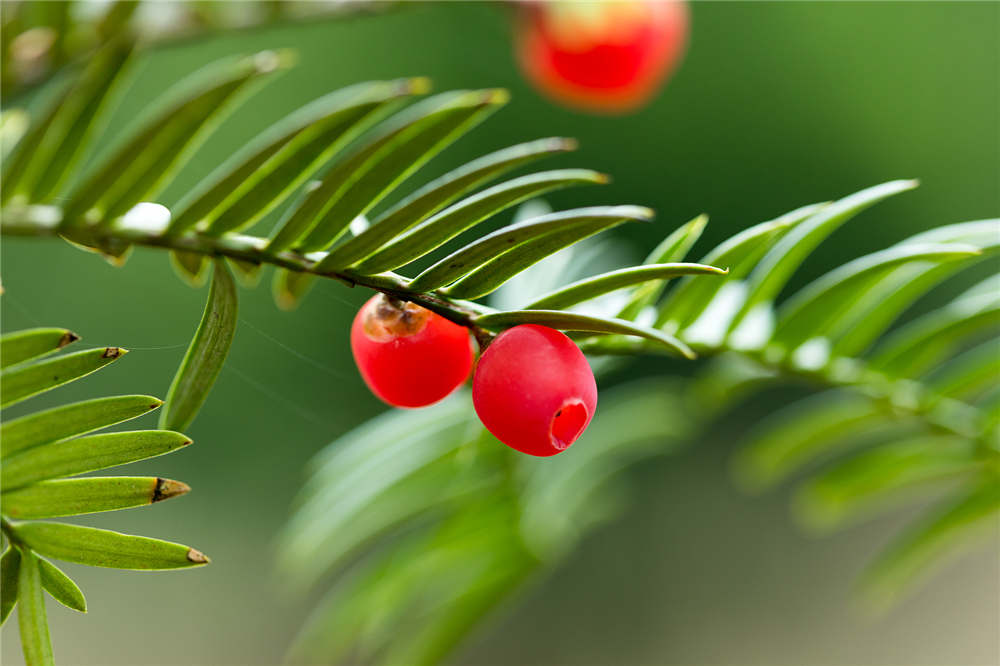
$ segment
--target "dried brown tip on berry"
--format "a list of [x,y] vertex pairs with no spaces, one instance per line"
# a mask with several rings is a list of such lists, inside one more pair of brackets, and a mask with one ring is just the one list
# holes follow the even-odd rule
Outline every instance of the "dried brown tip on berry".
[[191,562],[197,564],[206,564],[210,562],[210,559],[198,550],[189,547],[187,554],[187,559]]
[[385,340],[398,337],[403,337],[417,334],[424,329],[432,312],[414,303],[401,301],[384,295],[378,297],[367,310],[364,321],[364,329],[366,334],[374,340]]

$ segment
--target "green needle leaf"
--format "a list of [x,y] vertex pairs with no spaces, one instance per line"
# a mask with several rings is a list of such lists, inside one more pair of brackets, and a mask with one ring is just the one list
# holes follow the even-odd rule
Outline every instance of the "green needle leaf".
[[[294,310],[318,279],[317,275],[277,267],[272,274],[272,295],[279,308],[288,311]],[[308,197],[313,191],[321,185],[321,181],[313,180],[308,182],[305,188],[297,195],[291,205],[291,209],[297,209]]]
[[662,280],[680,276],[701,274],[710,275],[726,275],[727,271],[716,267],[691,263],[669,263],[638,266],[613,271],[575,282],[560,289],[543,296],[525,307],[528,309],[563,309],[619,289],[652,280]]
[[[608,183],[607,176],[593,171],[581,169],[566,169],[533,174],[514,179],[487,189],[453,205],[397,239],[354,268],[362,274],[374,274],[397,268],[423,256],[473,226],[516,204],[553,190],[576,185]],[[333,270],[339,266],[336,249],[317,266],[321,270]]]
[[0,625],[4,624],[18,601],[18,581],[20,573],[20,566],[21,556],[18,548],[9,545],[0,560]]
[[[831,332],[833,357],[856,357],[870,347],[892,324],[903,312],[927,292],[970,264],[971,260],[937,265],[931,262],[911,264],[900,266],[888,276],[866,297],[860,300],[844,318],[839,331]],[[996,232],[998,220],[985,220],[948,225],[915,235],[896,246],[917,243],[966,243],[978,247],[983,253],[979,260],[988,258],[1000,250]]]
[[230,258],[227,258],[227,263],[231,268],[238,283],[242,286],[250,288],[254,287],[259,283],[263,267],[263,263],[257,263]]
[[[469,439],[473,418],[467,392],[425,410],[389,412],[340,439],[337,446],[326,449],[329,459],[317,460],[318,468],[301,494],[302,506],[287,526],[281,541],[280,563],[293,575],[298,586],[306,590],[339,562],[382,531],[412,516],[448,502],[482,481],[481,475],[460,465],[455,459],[454,451]],[[437,490],[429,494],[407,492],[431,489]]]
[[367,82],[336,91],[309,104],[273,126],[251,150],[250,156],[239,155],[219,168],[217,175],[210,176],[208,182],[215,184],[184,208],[170,228],[174,233],[199,224],[207,224],[208,234],[215,235],[248,227],[263,217],[362,132],[382,117],[403,97],[423,91],[428,84],[424,79],[402,79],[394,81]]
[[693,323],[716,297],[724,286],[745,277],[778,238],[822,208],[824,204],[814,204],[796,210],[776,219],[753,226],[725,241],[707,254],[699,263],[729,267],[729,276],[720,280],[705,280],[686,278],[667,296],[661,307],[655,326],[676,332]]
[[185,483],[157,477],[91,477],[93,478],[61,479],[43,481],[3,494],[4,513],[14,519],[34,519],[87,514],[148,505],[187,493],[190,489]]
[[[414,530],[350,571],[330,594],[303,633],[306,644],[297,647],[309,649],[318,647],[323,652],[295,653],[295,660],[313,661],[321,653],[324,659],[342,661],[350,655],[373,655],[392,648],[392,654],[386,657],[388,663],[425,664],[438,663],[447,649],[440,641],[448,643],[459,638],[451,633],[479,616],[495,603],[499,592],[511,589],[521,577],[535,568],[538,561],[527,553],[522,542],[512,532],[515,512],[508,497],[493,497],[492,502],[476,501],[465,511],[430,529]],[[412,617],[422,617],[432,616],[416,626],[421,630],[407,636],[401,649],[394,627]],[[396,566],[399,561],[409,562],[407,567]],[[439,625],[435,619],[448,618]],[[446,636],[437,635],[443,627]]]
[[251,81],[276,70],[282,65],[282,59],[277,53],[265,52],[252,57],[225,60],[211,65],[189,77],[165,96],[172,102],[121,146],[77,188],[67,204],[64,218],[69,225],[79,225],[88,220],[92,210],[96,209],[98,221],[106,225],[136,204],[153,196],[159,189],[194,152],[213,125],[210,120],[219,118],[220,112],[227,108],[232,98]]
[[171,265],[182,280],[192,287],[199,287],[204,284],[208,268],[210,264],[209,257],[203,254],[181,250],[171,250],[169,256]]
[[[545,156],[567,151],[575,150],[577,144],[574,140],[559,138],[548,138],[517,145],[492,153],[464,165],[427,184],[375,220],[367,230],[337,247],[330,253],[332,265],[346,266],[367,258],[390,241],[482,183],[497,177],[508,171]],[[388,269],[378,269],[371,272],[381,272]]]
[[940,264],[927,262],[901,265],[887,276],[864,299],[860,300],[844,318],[843,330],[836,332],[831,353],[831,357],[856,357],[877,341],[900,315],[923,295],[965,266],[965,262],[951,262]]
[[[319,504],[326,493],[320,493],[301,509],[289,536],[295,541],[282,543],[282,561],[294,576],[295,588],[301,591],[309,590],[327,572],[341,565],[390,531],[415,519],[453,508],[490,484],[490,471],[477,468],[470,469],[455,455],[447,455],[398,478],[380,478],[378,483],[362,489],[363,496],[354,496],[336,506],[335,510],[328,504],[324,514]],[[470,432],[469,424],[462,421],[462,431],[455,437],[441,441],[442,445],[464,443],[460,437]],[[430,444],[423,444],[422,455],[429,454]],[[451,430],[455,430],[456,423],[450,423]],[[434,429],[431,433],[440,433],[442,429]]]
[[[216,218],[218,212],[240,186],[244,182],[260,169],[289,141],[294,138],[295,132],[282,137],[284,141],[279,140],[271,142],[248,157],[239,153],[219,167],[220,174],[213,173],[203,182],[212,183],[212,187],[203,192],[197,188],[192,195],[197,196],[193,201],[183,200],[178,205],[179,213],[171,219],[167,232],[171,234],[177,234]],[[234,165],[229,162],[240,162]]]
[[453,298],[473,299],[492,293],[500,288],[511,279],[547,258],[579,242],[624,222],[637,221],[633,218],[627,219],[607,219],[596,222],[585,223],[563,232],[536,237],[524,243],[514,252],[505,253],[485,263],[442,291]]
[[121,74],[132,53],[133,45],[130,39],[115,39],[98,51],[90,61],[82,76],[60,106],[59,112],[50,130],[46,134],[33,159],[33,166],[39,174],[29,193],[30,201],[46,201],[59,192],[59,188],[76,167],[88,141],[100,124],[99,120],[112,90],[121,79]]
[[916,487],[930,483],[948,480],[981,468],[968,441],[961,437],[934,435],[891,443],[868,450],[847,459],[807,482],[796,493],[795,506],[798,516],[810,529],[827,532],[857,519],[867,517],[886,504],[895,505]]
[[0,368],[5,368],[32,359],[44,356],[64,347],[80,339],[80,337],[71,331],[61,328],[36,328],[6,334],[0,337]]
[[38,557],[32,551],[24,549],[21,553],[21,559],[18,589],[20,604],[18,614],[22,648],[27,666],[53,666],[54,662],[47,619]]
[[661,331],[640,326],[632,322],[614,319],[606,319],[559,311],[543,310],[521,310],[480,315],[475,321],[477,325],[487,329],[504,329],[523,324],[536,324],[562,330],[601,333],[622,334],[641,337],[658,343],[686,358],[692,359],[697,356],[688,346],[679,340]]
[[[683,225],[665,238],[646,258],[642,264],[646,265],[675,263],[683,260],[691,248],[700,237],[708,221],[708,216],[703,214]],[[662,294],[667,285],[665,281],[652,281],[637,288],[627,304],[622,309],[616,317],[623,319],[634,320],[644,308],[655,303]]]
[[[747,337],[754,338],[741,346],[754,346],[758,341],[756,322],[750,311],[767,308],[777,297],[799,266],[818,244],[848,220],[867,208],[884,199],[916,187],[917,181],[898,180],[875,186],[858,192],[826,206],[792,229],[777,242],[754,269],[748,280],[748,291],[743,305],[730,327],[732,341],[737,341]],[[747,321],[747,334],[739,330],[743,322]]]
[[389,130],[332,168],[322,180],[322,184],[310,193],[299,207],[292,210],[280,224],[279,230],[267,247],[271,252],[299,245],[306,250],[323,249],[333,243],[348,227],[352,220],[366,212],[427,161],[508,100],[506,92],[498,90],[480,91],[448,93],[431,98],[413,106],[388,121]]
[[856,302],[878,285],[880,281],[901,264],[924,261],[943,262],[965,259],[979,255],[979,250],[972,245],[952,244],[909,244],[874,253],[852,261],[830,272],[803,288],[781,306],[777,325],[770,341],[791,350],[817,335],[822,335],[836,326],[836,322],[848,312]]
[[128,351],[117,347],[108,347],[88,350],[62,356],[47,361],[17,366],[3,370],[0,374],[0,406],[5,407],[87,375],[116,360]]
[[141,395],[127,395],[89,400],[34,413],[0,425],[0,445],[4,459],[22,450],[83,434],[138,417],[159,407],[163,402],[154,397]]
[[96,27],[97,34],[104,40],[120,34],[125,30],[129,21],[134,14],[139,4],[139,0],[113,0],[107,8]]
[[[610,226],[631,220],[647,220],[652,218],[653,212],[647,208],[635,206],[609,206],[577,209],[546,215],[508,226],[485,236],[439,261],[418,275],[409,285],[410,290],[421,292],[429,291],[450,284],[465,275],[534,239],[556,234],[571,236],[575,229],[606,223]],[[492,264],[491,271],[500,272],[502,264]],[[535,257],[532,264],[548,255]],[[454,296],[464,298],[469,297],[455,292]],[[479,278],[488,277],[484,272]]]
[[[342,436],[337,440],[337,445],[328,447],[315,456],[310,462],[310,472],[315,475],[302,490],[302,495],[309,497],[318,492],[331,492],[335,486],[342,486],[347,476],[360,480],[357,470],[364,468],[377,468],[381,470],[387,461],[404,467],[414,459],[410,456],[423,456],[427,451],[409,453],[407,444],[399,444],[400,449],[395,450],[398,441],[406,440],[412,443],[432,445],[444,444],[438,440],[426,441],[424,433],[432,433],[431,437],[435,437],[439,428],[456,421],[466,422],[471,404],[467,393],[457,391],[454,396],[426,409],[387,412]],[[382,441],[388,443],[383,447],[376,447],[372,441]],[[326,495],[337,499],[340,495]],[[414,446],[414,450],[424,446]]]
[[883,607],[895,600],[906,585],[946,554],[960,549],[978,536],[984,537],[995,533],[997,515],[1000,510],[1000,484],[993,480],[941,507],[933,514],[913,527],[892,545],[866,573],[863,582],[870,601],[878,607]]
[[379,152],[377,165],[353,181],[349,189],[339,191],[336,201],[318,221],[302,242],[304,250],[319,250],[330,246],[356,217],[364,214],[428,160],[508,101],[509,95],[505,90],[495,89],[472,94],[441,115],[440,120],[422,122],[423,129],[412,137],[410,132],[402,132],[398,141],[389,142],[389,150]]
[[[403,590],[389,590],[394,608],[388,612],[422,615],[429,612],[433,620],[397,639],[383,632],[376,635],[366,634],[368,652],[375,653],[385,650],[387,664],[440,664],[483,617],[499,603],[504,593],[515,588],[537,568],[537,561],[516,538],[512,539],[509,534],[485,535],[459,542],[476,527],[476,520],[463,515],[464,524],[452,526],[414,554],[417,566],[399,576],[400,567],[393,566],[388,572],[380,573],[378,581],[367,581],[363,588],[367,591],[386,580]],[[424,585],[434,590],[434,597],[445,601],[433,605],[423,602],[413,591]],[[361,616],[382,618],[387,611],[376,607]],[[348,613],[353,612],[347,596],[341,601]],[[368,598],[374,606],[380,590]],[[437,553],[430,558],[421,557],[424,552]],[[345,632],[342,636],[347,638],[352,634]]]
[[955,273],[972,265],[995,257],[1000,250],[1000,244],[995,231],[998,220],[984,225],[991,230],[980,229],[981,223],[967,223],[952,225],[934,230],[939,233],[926,232],[915,236],[899,245],[925,242],[966,243],[976,246],[982,253],[979,257],[940,265],[929,262],[901,266],[883,280],[882,284],[867,297],[859,301],[840,326],[842,330],[834,332],[833,354],[837,356],[858,356],[867,349],[887,330],[903,311],[931,289],[939,285]]
[[994,279],[991,287],[998,287],[995,292],[960,298],[948,306],[931,312],[899,329],[888,336],[868,361],[868,367],[894,377],[913,377],[922,374],[952,354],[969,338],[977,335],[984,331],[1000,329],[1000,287]]
[[7,156],[23,137],[29,126],[29,115],[25,110],[16,108],[0,110],[0,159],[6,160]]
[[0,482],[5,492],[42,480],[84,473],[165,454],[192,443],[187,436],[176,432],[159,430],[105,433],[61,441],[28,449],[7,458],[0,472]]
[[58,560],[99,567],[140,570],[162,570],[195,567],[209,563],[208,558],[198,551],[183,545],[145,537],[129,535],[107,530],[61,523],[33,521],[14,524],[15,533],[22,542],[39,553]]
[[42,587],[55,599],[60,603],[69,608],[83,613],[87,612],[86,600],[82,592],[75,582],[57,567],[43,558],[38,557],[39,570]]
[[701,214],[680,227],[668,236],[644,258],[643,264],[658,264],[679,262],[685,258],[691,248],[700,237],[709,219],[707,215]]
[[981,431],[988,437],[992,437],[993,449],[1000,449],[1000,389],[995,388],[986,395],[977,403],[977,407],[982,415]]
[[280,309],[288,311],[294,310],[317,281],[318,277],[313,274],[283,269],[277,269],[274,273],[272,285],[273,298]]
[[997,226],[1000,222],[1000,218],[993,218],[958,223],[937,227],[915,235],[899,244],[914,242],[933,243],[954,242],[967,243],[980,246],[992,246],[997,244]]
[[442,291],[452,297],[469,299],[478,298],[494,292],[514,277],[556,253],[594,235],[623,223],[633,221],[640,221],[639,217],[619,218],[610,217],[591,222],[587,222],[558,233],[547,234],[533,238],[520,245],[516,251],[503,253],[494,259],[488,261],[461,279]]
[[22,194],[27,190],[29,170],[33,169],[34,160],[40,146],[52,128],[66,99],[72,91],[71,87],[59,92],[43,116],[30,124],[25,134],[20,140],[9,157],[4,159],[4,167],[2,179],[3,187],[0,193],[0,202],[6,204],[16,194]]
[[1000,372],[1000,339],[993,338],[963,353],[927,378],[926,386],[934,395],[957,399],[968,399],[974,397],[984,389],[996,385]]
[[165,409],[161,412],[160,428],[184,429],[192,422],[206,399],[223,365],[234,336],[238,315],[238,296],[232,276],[223,259],[216,259],[212,283],[201,322],[168,392]]
[[557,555],[565,552],[566,544],[579,539],[581,524],[594,519],[595,507],[622,486],[619,473],[639,460],[671,453],[695,434],[695,424],[685,414],[686,407],[674,381],[659,379],[646,379],[616,386],[613,390],[600,392],[601,407],[579,442],[573,456],[556,466],[543,467],[533,466],[527,472],[521,503],[523,510],[520,530],[533,551]]
[[734,471],[741,484],[748,490],[757,491],[773,486],[812,460],[848,445],[857,446],[863,438],[895,424],[887,421],[885,411],[867,397],[846,391],[831,390],[801,400],[771,415],[756,428],[750,440],[737,455],[734,464]]

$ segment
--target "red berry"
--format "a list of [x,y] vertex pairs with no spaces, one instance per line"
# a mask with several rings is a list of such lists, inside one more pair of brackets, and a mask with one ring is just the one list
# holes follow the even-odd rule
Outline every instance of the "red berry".
[[568,448],[583,432],[593,416],[597,401],[597,391],[594,376],[582,352],[567,336],[560,332],[543,326],[527,324],[514,327],[498,335],[481,356],[473,379],[473,401],[478,416],[487,429],[505,444],[522,452],[537,456],[552,456]]
[[588,2],[555,1],[521,3],[516,33],[517,57],[525,74],[542,92],[571,107],[608,112],[623,112],[635,109],[647,101],[676,66],[683,54],[688,32],[688,9],[684,0],[635,0],[631,1],[600,0]]
[[374,394],[389,404],[400,407],[423,407],[443,399],[464,382],[470,373],[473,357],[471,342],[467,329],[413,303],[404,303],[379,294],[366,302],[354,319],[351,334],[352,351],[362,377]]

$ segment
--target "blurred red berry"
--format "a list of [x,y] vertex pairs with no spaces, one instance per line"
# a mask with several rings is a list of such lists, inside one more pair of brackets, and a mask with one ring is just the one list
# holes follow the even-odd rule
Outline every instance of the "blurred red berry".
[[363,379],[374,394],[387,403],[399,407],[423,407],[443,399],[464,382],[470,373],[473,359],[469,330],[415,304],[400,302],[380,294],[366,302],[354,319],[351,334],[352,352]]
[[593,0],[585,2],[555,0],[547,2],[524,1],[519,4],[516,32],[516,49],[521,68],[538,89],[554,99],[571,107],[608,112],[624,112],[636,109],[647,101],[676,67],[683,54],[688,32],[688,9],[684,0]]
[[593,373],[580,349],[564,333],[545,327],[531,324],[517,326],[498,335],[481,356],[473,379],[473,401],[478,416],[488,430],[505,444],[524,453],[537,456],[552,456],[568,448],[583,432],[593,416],[597,401],[597,390]]

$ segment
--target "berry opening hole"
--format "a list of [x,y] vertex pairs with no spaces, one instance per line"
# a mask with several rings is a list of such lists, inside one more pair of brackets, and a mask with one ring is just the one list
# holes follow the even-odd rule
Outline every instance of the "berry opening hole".
[[588,410],[581,401],[564,404],[555,414],[550,425],[550,435],[554,446],[559,450],[563,450],[572,444],[580,435],[586,426],[588,418]]

